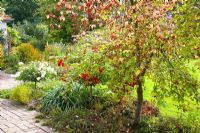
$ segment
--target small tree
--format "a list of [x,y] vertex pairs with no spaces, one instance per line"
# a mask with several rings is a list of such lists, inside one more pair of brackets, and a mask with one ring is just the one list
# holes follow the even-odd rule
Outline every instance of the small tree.
[[28,65],[21,68],[21,72],[18,78],[20,80],[32,82],[34,82],[34,89],[37,90],[37,83],[48,78],[52,75],[56,74],[56,71],[50,66],[49,65],[47,62],[32,62],[28,64]]
[[[103,51],[106,56],[101,57],[104,58],[109,59],[114,69],[111,73],[112,77],[110,82],[111,88],[121,90],[129,86],[134,87],[137,91],[137,107],[136,107],[134,123],[137,127],[140,121],[141,112],[143,101],[143,92],[144,76],[148,75],[155,83],[153,91],[156,97],[160,99],[164,98],[166,96],[172,96],[179,101],[184,101],[186,96],[187,96],[198,101],[199,94],[198,93],[198,87],[199,83],[190,73],[186,65],[186,61],[191,59],[192,56],[193,46],[197,45],[197,41],[199,37],[198,31],[191,30],[188,25],[192,24],[192,29],[198,28],[199,22],[199,17],[194,18],[196,23],[191,21],[195,21],[190,17],[189,22],[179,17],[172,18],[166,14],[173,13],[172,9],[176,6],[174,2],[157,2],[149,0],[137,2],[131,1],[120,2],[116,0],[108,1],[90,0],[79,2],[72,3],[60,0],[56,6],[61,12],[65,10],[67,14],[82,16],[82,23],[77,22],[83,29],[82,35],[85,35],[86,30],[90,30],[96,26],[103,26],[109,29],[108,43],[102,47]],[[191,4],[196,2],[187,2],[186,5],[181,8],[177,7],[176,14],[187,14],[189,8],[191,12],[196,10]],[[186,34],[190,37],[188,38],[180,31],[183,29],[189,33]],[[185,23],[185,26],[180,26],[181,23]],[[185,39],[189,39],[186,43]]]

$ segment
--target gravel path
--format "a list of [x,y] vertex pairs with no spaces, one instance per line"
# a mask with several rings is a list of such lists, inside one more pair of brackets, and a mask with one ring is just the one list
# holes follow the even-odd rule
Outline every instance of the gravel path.
[[12,75],[6,74],[2,71],[0,71],[0,89],[11,89],[16,86],[20,84],[20,81],[18,81],[15,79],[15,75]]

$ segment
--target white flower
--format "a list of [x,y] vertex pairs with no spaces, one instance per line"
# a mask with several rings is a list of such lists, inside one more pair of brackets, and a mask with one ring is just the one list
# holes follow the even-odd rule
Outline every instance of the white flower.
[[19,62],[18,65],[21,66],[25,64],[23,62]]
[[18,71],[15,75],[11,75],[11,77],[15,78],[19,77],[21,73],[19,72]]
[[15,75],[15,77],[19,77],[21,73],[19,72],[18,71]]
[[36,78],[38,82],[43,79],[44,79],[50,74],[55,74],[55,75],[57,74],[54,68],[50,66],[49,66],[48,62],[42,62],[36,61],[38,62],[32,62],[26,66],[23,66],[21,69],[22,72],[26,70],[31,71],[33,70],[30,75],[26,75],[29,77],[36,77]]
[[47,70],[48,72],[56,75],[57,74],[54,68],[50,67],[47,67]]
[[42,69],[42,67],[40,65],[38,69],[40,72]]
[[46,71],[42,71],[41,74],[41,78],[44,78],[46,74]]
[[42,77],[37,77],[37,81],[39,81],[41,78]]

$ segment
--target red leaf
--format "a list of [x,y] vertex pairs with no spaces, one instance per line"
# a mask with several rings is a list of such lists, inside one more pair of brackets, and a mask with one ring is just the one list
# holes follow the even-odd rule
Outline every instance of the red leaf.
[[99,73],[102,74],[104,70],[104,68],[99,68]]
[[129,82],[129,86],[133,87],[137,84],[134,82],[130,83]]

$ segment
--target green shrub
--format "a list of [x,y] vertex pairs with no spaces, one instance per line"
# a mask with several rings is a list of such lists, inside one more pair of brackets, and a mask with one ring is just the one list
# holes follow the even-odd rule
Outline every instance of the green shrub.
[[180,114],[181,117],[177,118],[163,116],[155,117],[144,117],[144,118],[141,123],[140,127],[139,132],[144,133],[148,133],[152,132],[161,133],[167,132],[174,133],[198,133],[196,132],[200,131],[200,126],[199,122],[200,120],[200,116],[198,112],[193,111],[188,113],[188,116],[184,116],[183,114]]
[[[187,113],[187,115],[181,114],[180,115],[177,121],[179,122],[179,124],[183,129],[183,131],[184,129],[186,133],[186,131],[189,133],[195,133],[199,131],[200,131],[200,118],[199,109],[197,106],[197,108]],[[190,131],[187,131],[188,129]]]
[[49,79],[42,81],[39,83],[38,84],[38,88],[41,88],[41,90],[46,91],[44,92],[51,90],[55,88],[55,86],[61,86],[65,84],[64,82],[60,80],[55,80],[57,79],[53,80],[55,79]]
[[17,48],[16,46],[15,52],[19,58],[19,60],[25,63],[28,62],[38,60],[42,60],[43,58],[43,57],[42,53],[31,45],[32,44],[26,43],[22,43],[24,44],[20,44]]
[[9,99],[11,95],[12,91],[10,90],[0,90],[0,98],[7,99]]
[[31,38],[30,43],[31,41],[34,47],[39,49],[43,51],[45,47],[48,37],[48,32],[49,32],[48,28],[49,27],[43,24],[38,24],[35,26],[34,33],[34,37],[35,35],[34,39],[32,39]]
[[37,38],[33,38],[28,42],[33,46],[35,47],[33,48],[36,48],[42,51],[44,50],[45,46],[45,41],[43,44],[40,39],[39,41]]
[[72,42],[73,39],[72,36],[74,33],[74,31],[72,27],[72,23],[68,20],[65,21],[61,24],[62,28],[60,29],[56,29],[58,28],[51,29],[49,35],[50,33],[49,41],[52,42],[60,42],[60,41],[64,43]]
[[13,46],[11,45],[15,46],[18,46],[21,42],[21,38],[20,34],[16,29],[9,27],[7,27],[8,37],[8,43],[11,43],[8,45]]
[[31,23],[27,21],[23,21],[22,23],[18,22],[19,23],[15,24],[12,26],[14,30],[15,30],[20,33],[21,41],[23,42],[27,42],[33,37],[34,29],[34,25]]
[[6,72],[9,73],[16,73],[18,71],[19,65],[18,67],[19,60],[18,56],[15,54],[10,54],[7,58],[6,56],[6,61],[5,61],[7,65],[7,67]]
[[32,99],[32,94],[30,86],[26,85],[22,85],[18,86],[15,88],[14,89],[12,92],[11,97],[11,99],[21,103],[25,104],[29,103]]
[[46,42],[47,42],[48,37],[48,33],[49,31],[47,26],[41,23],[32,23],[27,21],[23,21],[23,23],[20,23],[13,25],[13,29],[19,32],[21,38],[20,38],[23,43],[31,43],[34,47],[39,49],[40,50],[44,50]]

